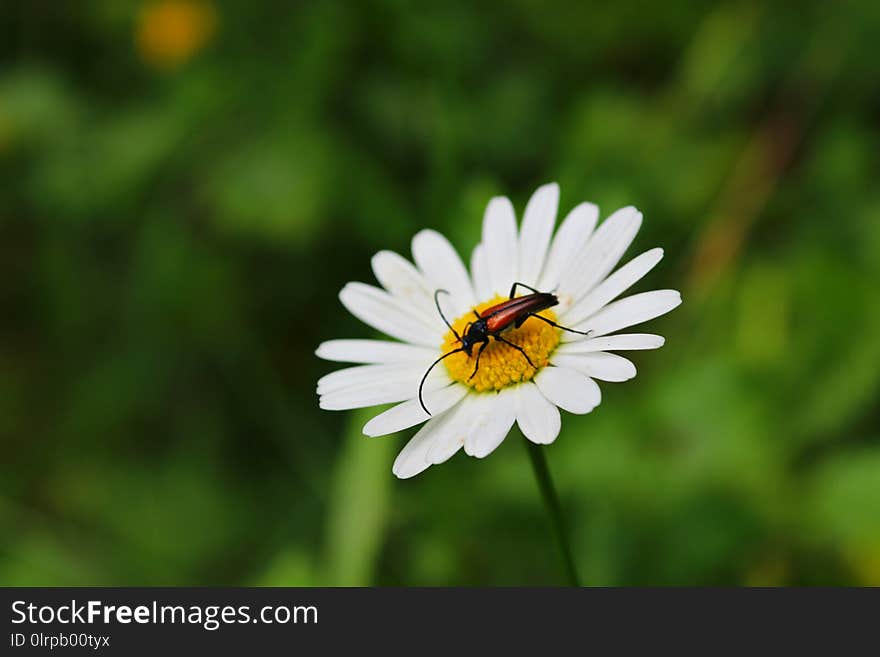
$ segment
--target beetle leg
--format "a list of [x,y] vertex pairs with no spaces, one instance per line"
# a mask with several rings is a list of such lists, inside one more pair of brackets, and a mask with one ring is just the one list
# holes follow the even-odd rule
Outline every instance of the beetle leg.
[[514,348],[520,352],[525,358],[531,367],[536,369],[538,368],[534,365],[529,357],[522,347],[511,342],[507,340],[499,335],[492,336],[497,340],[502,342]]
[[483,352],[489,343],[488,339],[483,342],[479,350],[478,351],[474,371],[468,379],[469,382],[476,374],[478,370],[479,366],[480,357]]
[[472,312],[473,312],[477,319],[477,320],[481,319],[481,317],[479,313],[474,309]]
[[533,313],[526,317],[534,317],[543,321],[549,324],[554,327],[558,328],[562,330],[581,335],[588,336],[593,332],[589,331],[584,332],[575,330],[558,324],[547,318],[537,314]]
[[509,299],[513,299],[516,291],[517,286],[522,287],[527,289],[536,294],[540,294],[540,291],[532,287],[520,282],[514,282],[510,290]]

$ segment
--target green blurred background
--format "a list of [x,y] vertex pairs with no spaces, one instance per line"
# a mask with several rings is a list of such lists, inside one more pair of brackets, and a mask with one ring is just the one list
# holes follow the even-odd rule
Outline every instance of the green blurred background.
[[372,334],[340,306],[336,292],[349,280],[372,281],[369,257],[383,247],[409,254],[409,238],[423,227],[438,228],[467,254],[478,239],[483,208],[492,194],[509,194],[519,210],[539,183],[560,182],[563,213],[582,200],[596,201],[604,212],[635,203],[647,218],[629,256],[659,245],[667,258],[640,288],[682,289],[684,306],[645,328],[668,336],[664,350],[633,354],[640,376],[628,385],[604,384],[604,403],[587,417],[565,416],[561,438],[546,451],[559,488],[582,578],[591,584],[880,584],[880,120],[880,3],[858,2],[593,3],[523,0],[502,3],[118,1],[0,0],[0,583],[10,585],[472,585],[555,584],[564,581],[521,438],[512,437],[484,462],[460,455],[408,482],[392,477],[391,462],[410,434],[367,440],[359,431],[370,414],[319,412],[314,391],[317,377],[335,368],[312,355],[321,340]]

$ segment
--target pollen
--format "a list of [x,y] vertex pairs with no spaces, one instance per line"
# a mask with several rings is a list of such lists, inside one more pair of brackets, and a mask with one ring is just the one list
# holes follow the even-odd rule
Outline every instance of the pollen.
[[[502,389],[508,386],[531,380],[549,361],[549,357],[560,342],[560,330],[534,317],[530,317],[518,328],[512,327],[501,334],[504,339],[522,348],[535,367],[530,364],[520,351],[491,337],[480,358],[479,367],[475,373],[476,360],[481,344],[476,344],[470,356],[462,351],[443,360],[450,375],[453,379],[471,387],[479,392]],[[478,313],[507,299],[497,297],[477,306],[451,323],[460,336],[465,333],[467,325],[476,319],[473,310]],[[461,346],[451,330],[443,337],[442,354]],[[554,322],[558,319],[550,309],[537,313]]]

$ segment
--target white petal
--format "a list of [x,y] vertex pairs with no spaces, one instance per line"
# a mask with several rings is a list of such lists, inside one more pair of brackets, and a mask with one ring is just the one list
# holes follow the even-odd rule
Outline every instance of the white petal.
[[561,274],[567,270],[576,254],[581,251],[592,233],[598,220],[599,210],[596,205],[584,202],[572,209],[563,221],[554,237],[546,263],[537,288],[543,291],[552,291],[559,285]]
[[561,344],[554,353],[562,355],[566,355],[592,352],[607,351],[644,350],[661,348],[666,341],[662,336],[651,334],[621,334],[588,339]]
[[481,394],[474,393],[465,396],[463,400],[448,414],[439,437],[434,443],[428,452],[426,458],[429,463],[436,464],[447,460],[463,446],[467,437],[478,422],[485,415],[492,412],[492,405],[494,394]]
[[482,415],[479,394],[470,394],[448,414],[438,432],[434,441],[426,456],[426,460],[432,464],[438,464],[444,462],[450,458],[464,446],[466,438],[472,428]]
[[555,222],[559,198],[559,186],[555,182],[541,186],[537,189],[529,200],[525,209],[519,237],[519,280],[533,286],[537,284],[540,275],[543,268]]
[[529,382],[518,386],[516,410],[517,422],[526,438],[537,444],[549,444],[555,440],[561,428],[561,418],[557,407],[543,396],[535,384]]
[[471,271],[474,289],[477,298],[482,301],[492,298],[491,285],[489,276],[488,263],[486,257],[485,249],[482,244],[478,244],[473,251],[471,259]]
[[428,362],[436,354],[436,350],[403,343],[379,340],[355,339],[338,339],[322,342],[315,352],[317,356],[325,360],[340,362],[357,363],[373,363]]
[[319,407],[324,410],[338,411],[369,407],[384,404],[397,403],[410,398],[413,394],[411,388],[402,389],[399,387],[378,389],[374,386],[359,386],[325,394],[319,396]]
[[663,258],[663,249],[655,248],[638,256],[612,274],[566,312],[561,319],[563,324],[574,325],[595,313],[608,303],[617,297],[648,273]]
[[614,268],[634,238],[641,224],[642,214],[632,206],[617,211],[602,223],[573,262],[569,270],[562,275],[559,292],[576,300],[581,298],[587,293]]
[[325,394],[364,384],[379,385],[393,384],[398,381],[411,381],[414,377],[417,382],[430,364],[430,360],[426,362],[361,365],[340,369],[322,376],[317,383],[317,394]]
[[512,427],[515,420],[515,408],[516,392],[514,388],[506,388],[495,394],[491,392],[473,396],[475,398],[484,397],[489,402],[484,404],[484,412],[475,414],[477,418],[476,422],[472,424],[464,444],[466,454],[479,458],[484,458],[498,447],[507,435]]
[[469,388],[459,384],[455,384],[423,394],[425,404],[433,415],[428,415],[422,408],[417,398],[407,400],[379,414],[366,423],[362,430],[364,434],[372,437],[381,436],[401,431],[443,414],[458,403],[467,393]]
[[446,289],[450,294],[453,314],[457,316],[475,304],[473,291],[468,273],[456,251],[444,236],[434,230],[422,230],[413,238],[412,250],[415,261],[431,285],[431,295],[437,289]]
[[496,197],[490,200],[484,215],[482,240],[486,253],[490,283],[490,294],[508,295],[511,286],[518,276],[518,245],[516,223],[514,210],[510,200],[505,197]]
[[[597,337],[644,322],[669,312],[681,303],[680,293],[674,290],[656,290],[630,296],[612,303],[607,306],[590,318],[572,328],[591,331],[591,337]],[[576,335],[568,333],[563,333],[563,341],[573,341],[569,336],[578,339],[583,339]]]
[[552,363],[557,366],[575,370],[590,377],[603,381],[616,382],[626,381],[635,377],[637,372],[634,364],[624,357],[614,354],[602,352],[596,352],[572,355],[565,355],[553,354]]
[[540,391],[550,402],[563,409],[572,413],[579,414],[588,413],[601,402],[601,393],[597,384],[591,379],[576,371],[560,367],[550,366],[544,368],[534,379]]
[[429,467],[426,456],[433,443],[437,431],[442,425],[444,416],[430,419],[412,438],[398,455],[393,465],[392,470],[397,477],[404,479],[412,477],[422,472]]
[[373,272],[380,284],[392,295],[412,310],[416,308],[427,322],[433,323],[438,320],[436,310],[433,303],[433,290],[428,282],[412,263],[400,255],[392,251],[384,250],[375,254],[371,261]]
[[405,342],[436,348],[442,341],[443,332],[446,330],[438,316],[436,324],[428,324],[404,304],[383,290],[361,283],[348,283],[340,293],[340,299],[345,307],[357,318],[376,329]]
[[[425,367],[393,371],[389,369],[382,372],[374,369],[367,372],[354,372],[366,368],[391,368],[400,366],[384,365],[370,365],[338,371],[319,380],[319,407],[326,410],[345,410],[389,403],[395,403],[414,398],[418,393],[418,389]],[[426,393],[449,385],[451,381],[445,369],[436,367],[425,382],[424,389]]]

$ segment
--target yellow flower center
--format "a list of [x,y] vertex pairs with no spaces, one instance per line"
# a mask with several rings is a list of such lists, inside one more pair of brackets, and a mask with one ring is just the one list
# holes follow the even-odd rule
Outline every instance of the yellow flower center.
[[[443,361],[452,378],[473,388],[477,391],[500,390],[505,387],[532,379],[539,370],[548,364],[550,356],[560,341],[560,331],[545,322],[532,317],[526,320],[519,329],[512,326],[501,335],[504,339],[522,348],[536,367],[532,367],[520,351],[491,337],[480,358],[479,367],[474,375],[477,355],[482,345],[477,343],[469,357],[464,351],[453,355]],[[472,310],[452,322],[453,329],[463,336],[468,324],[477,319]],[[446,353],[462,346],[450,330],[444,337],[441,353]],[[478,313],[507,299],[497,297],[474,307]],[[556,315],[550,309],[537,313],[555,322]]]

